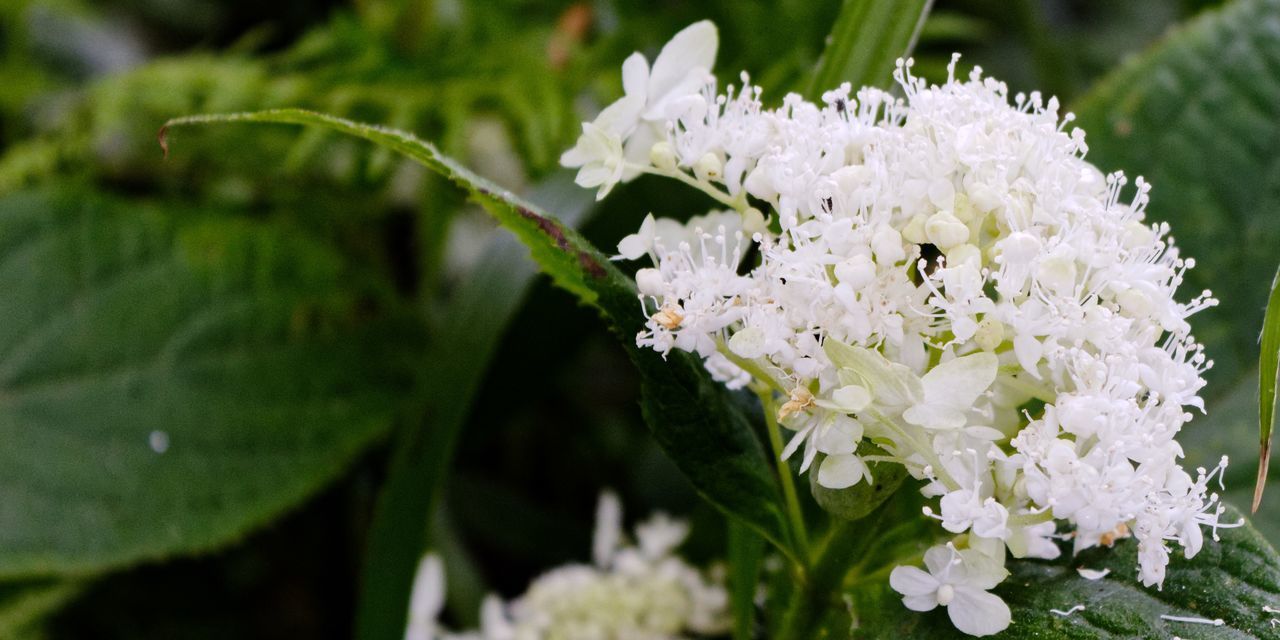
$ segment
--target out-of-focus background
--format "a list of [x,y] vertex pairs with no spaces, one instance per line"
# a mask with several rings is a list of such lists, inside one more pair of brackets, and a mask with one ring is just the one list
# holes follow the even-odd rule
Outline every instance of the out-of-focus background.
[[[0,626],[53,638],[350,638],[369,533],[399,433],[445,418],[464,421],[432,534],[450,558],[451,620],[470,622],[485,591],[516,594],[539,570],[586,557],[596,496],[603,486],[619,490],[631,519],[661,508],[693,518],[695,559],[723,556],[723,518],[702,503],[649,437],[636,407],[637,384],[615,337],[587,310],[540,278],[528,289],[475,291],[495,253],[519,265],[522,253],[445,182],[369,144],[282,125],[175,131],[166,161],[155,139],[161,122],[179,115],[300,106],[413,131],[488,178],[574,217],[597,245],[611,247],[647,214],[692,215],[708,205],[698,194],[638,179],[597,207],[556,166],[583,119],[621,93],[619,64],[634,49],[652,54],[670,35],[694,20],[711,17],[720,27],[719,77],[729,83],[745,68],[775,103],[814,66],[840,3],[805,0],[622,1],[448,0],[7,0],[0,4],[0,217],[13,221],[0,245],[0,389],[0,546]],[[953,50],[1020,91],[1041,90],[1072,106],[1103,73],[1155,44],[1172,26],[1218,3],[1190,0],[938,0],[920,36],[916,72],[939,79]],[[1255,355],[1222,349],[1213,375],[1227,406],[1186,445],[1193,461],[1210,463],[1223,446],[1248,453],[1254,445],[1248,377]],[[236,354],[152,378],[119,372],[136,346],[150,363],[196,351],[222,332],[274,344],[266,333],[315,338],[313,349],[242,367]],[[457,345],[453,361],[431,360],[433,338],[457,329],[460,313],[491,320],[484,299],[513,313],[473,394],[461,368],[484,365],[488,344]],[[202,268],[179,271],[207,296],[188,301],[162,263],[155,273],[120,268],[173,243]],[[1258,272],[1237,323],[1205,325],[1209,340],[1256,329],[1269,272]],[[1232,499],[1245,503],[1253,467],[1247,458],[1230,474]],[[170,520],[185,510],[244,513],[240,519]],[[181,464],[134,475],[124,466],[154,458]],[[132,289],[134,293],[105,309],[93,291]],[[215,380],[223,395],[189,392],[190,379]],[[265,321],[232,323],[247,298]],[[1259,521],[1280,542],[1276,504]],[[439,410],[423,410],[423,395],[455,400]],[[182,332],[157,329],[170,316],[189,319]],[[305,401],[330,390],[334,399],[319,410]],[[94,248],[105,234],[115,239],[107,258]],[[204,444],[217,455],[174,458]],[[1197,228],[1175,229],[1194,244]]]

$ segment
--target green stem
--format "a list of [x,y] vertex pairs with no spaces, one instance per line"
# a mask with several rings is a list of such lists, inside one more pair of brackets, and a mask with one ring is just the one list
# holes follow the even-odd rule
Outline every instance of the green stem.
[[732,351],[721,337],[716,339],[717,350],[734,364],[745,371],[757,380],[765,383],[770,387],[786,397],[791,392],[779,382],[754,360],[743,358]]
[[690,176],[686,173],[678,170],[666,171],[651,166],[628,163],[627,167],[646,173],[675,179],[701,191],[722,204],[741,213],[749,207],[744,194],[735,198],[707,183]]
[[789,516],[796,541],[801,554],[807,553],[808,545],[808,536],[790,467],[782,458],[783,444],[779,426],[776,419],[775,403],[771,391],[765,390],[758,393],[761,400],[769,439],[777,471],[783,490]]
[[877,524],[860,521],[846,521],[833,519],[831,532],[825,540],[821,549],[813,558],[810,570],[806,574],[803,584],[794,592],[781,622],[778,640],[809,640],[818,636],[818,631],[826,612],[833,606],[838,605],[838,593],[849,567],[864,553],[874,537],[873,532]]

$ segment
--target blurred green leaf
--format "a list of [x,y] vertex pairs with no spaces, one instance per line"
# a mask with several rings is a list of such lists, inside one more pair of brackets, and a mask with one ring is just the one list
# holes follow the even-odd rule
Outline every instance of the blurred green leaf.
[[[1112,548],[1096,548],[1055,561],[1021,560],[1008,563],[1012,575],[995,590],[1011,607],[1014,624],[993,638],[1262,638],[1277,638],[1277,631],[1269,622],[1275,617],[1262,609],[1280,601],[1280,555],[1250,524],[1237,528],[1219,530],[1221,541],[1206,539],[1203,549],[1190,561],[1174,553],[1162,590],[1144,587],[1136,580],[1137,546],[1133,539],[1124,540]],[[924,615],[910,612],[901,604],[901,596],[891,590],[886,580],[870,583],[853,594],[858,618],[854,638],[961,638],[942,607]],[[1221,626],[1163,620],[1162,615],[1224,620]],[[1078,575],[1076,567],[1111,571],[1105,578],[1094,582]],[[1051,608],[1065,611],[1082,604],[1085,608],[1065,617],[1051,612]],[[1236,509],[1229,509],[1222,520],[1229,523],[1242,516]]]
[[298,504],[335,477],[372,442],[388,431],[408,381],[406,362],[415,349],[414,326],[386,318],[387,298],[336,253],[294,229],[202,216],[195,209],[176,219],[136,201],[125,203],[94,197],[69,184],[0,199],[0,390],[0,438],[6,443],[0,454],[0,575],[9,577],[86,572],[211,549],[232,542]]
[[408,156],[463,188],[528,248],[535,262],[562,288],[600,309],[626,348],[642,379],[642,411],[656,440],[708,501],[748,524],[788,554],[795,556],[779,489],[769,460],[743,408],[723,386],[712,380],[698,360],[686,353],[661,354],[635,346],[634,337],[645,321],[637,311],[634,284],[585,239],[533,205],[479,177],[410,134],[301,110],[286,109],[250,113],[196,116],[172,120],[165,126],[236,122],[269,122],[320,126],[365,139]]
[[84,589],[83,582],[55,579],[41,579],[26,581],[0,584],[0,638],[18,638],[33,635],[40,625],[41,620],[66,605]]
[[850,82],[855,89],[864,86],[888,86],[896,59],[909,57],[933,0],[845,0],[827,41],[827,45],[805,92],[810,99],[817,100],[823,92],[836,88],[843,82]]
[[756,533],[736,520],[730,519],[728,525],[727,557],[729,573],[730,608],[733,618],[733,640],[750,640],[755,637],[756,613],[755,601],[760,582],[759,578],[765,549],[765,541]]
[[1259,468],[1253,498],[1251,503],[1253,512],[1257,511],[1261,502],[1266,481],[1271,447],[1271,434],[1273,426],[1276,395],[1277,376],[1280,372],[1280,269],[1273,280],[1265,314],[1260,341],[1259,372],[1259,418],[1260,440]]
[[[394,456],[370,532],[370,539],[363,570],[357,625],[359,638],[399,638],[403,632],[417,559],[427,547],[430,515],[435,511],[451,464],[457,437],[468,417],[473,399],[509,321],[521,305],[537,270],[515,238],[505,234],[494,236],[480,261],[462,280],[462,284],[449,303],[449,313],[435,332],[424,362],[428,364],[420,381],[421,420],[407,423],[398,435]],[[591,195],[563,176],[533,194],[534,200],[550,200],[562,214],[561,223],[575,226],[593,202]]]

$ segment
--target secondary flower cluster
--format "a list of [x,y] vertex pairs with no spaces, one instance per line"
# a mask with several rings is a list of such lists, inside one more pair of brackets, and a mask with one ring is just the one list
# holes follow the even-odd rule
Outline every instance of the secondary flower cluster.
[[523,595],[507,603],[492,595],[483,602],[480,630],[462,633],[447,633],[437,621],[444,603],[444,571],[439,557],[428,554],[421,562],[413,591],[407,640],[602,640],[680,640],[690,634],[713,635],[728,631],[728,597],[720,577],[707,577],[674,554],[688,533],[688,525],[659,513],[635,527],[635,545],[625,544],[620,503],[612,493],[601,495],[593,544],[593,565],[565,565],[536,578]]
[[668,176],[702,190],[727,208],[684,223],[652,217],[619,244],[620,257],[653,261],[635,276],[649,323],[636,342],[664,353],[674,349],[697,353],[717,380],[758,390],[769,413],[795,434],[782,456],[802,455],[802,471],[817,463],[818,483],[837,490],[870,480],[868,460],[902,463],[939,505],[928,514],[956,538],[924,556],[929,572],[900,566],[890,580],[912,610],[946,606],[958,629],[977,636],[998,632],[1010,623],[1009,608],[988,590],[1003,580],[1005,556],[1052,558],[1060,553],[1054,538],[1069,536],[1076,551],[1131,535],[1138,539],[1140,579],[1148,586],[1162,584],[1171,541],[1192,557],[1202,546],[1201,525],[1217,527],[1221,508],[1207,484],[1224,467],[1187,474],[1175,435],[1201,405],[1202,375],[1211,365],[1190,333],[1187,316],[1216,303],[1207,291],[1184,303],[1173,295],[1194,260],[1181,258],[1164,225],[1143,222],[1149,186],[1139,177],[1126,200],[1123,174],[1105,175],[1085,160],[1086,140],[1052,97],[1015,95],[976,68],[963,80],[951,62],[947,83],[934,87],[911,74],[911,61],[899,62],[895,76],[905,99],[874,88],[831,90],[818,105],[788,94],[777,109],[767,109],[744,73],[741,87],[718,92],[711,69],[718,39],[713,25],[702,21],[676,35],[651,66],[636,53],[622,67],[626,96],[603,111],[561,161],[579,168],[578,183],[604,194],[617,183],[643,173]]

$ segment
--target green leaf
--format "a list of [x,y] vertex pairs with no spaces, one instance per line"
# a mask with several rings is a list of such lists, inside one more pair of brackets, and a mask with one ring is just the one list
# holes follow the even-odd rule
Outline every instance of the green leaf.
[[[1280,555],[1249,523],[1239,528],[1219,530],[1221,541],[1206,539],[1202,551],[1189,561],[1174,553],[1162,590],[1143,587],[1136,579],[1136,542],[1131,539],[1118,543],[1114,549],[1098,548],[1053,562],[1030,560],[1009,562],[1011,576],[995,590],[1011,607],[1013,624],[995,639],[1038,638],[1276,638],[1280,632],[1269,624],[1275,616],[1262,609],[1280,603]],[[942,608],[923,614],[908,611],[884,580],[853,593],[859,626],[853,636],[863,638],[961,638]],[[1162,615],[1224,620],[1222,627],[1163,620]],[[1111,571],[1104,579],[1088,581],[1077,573],[1076,567]],[[1051,612],[1051,608],[1064,611],[1081,604],[1086,608],[1065,617]],[[1224,521],[1234,521],[1241,513],[1229,508]]]
[[[475,268],[469,272],[449,303],[449,313],[435,333],[425,361],[430,363],[419,381],[421,405],[414,408],[420,419],[407,423],[398,435],[393,461],[375,513],[362,573],[360,603],[357,610],[357,636],[364,639],[402,637],[417,560],[427,547],[430,514],[435,513],[451,463],[457,438],[469,414],[472,400],[504,331],[523,300],[537,270],[515,239],[506,234],[495,236]],[[593,200],[590,193],[571,184],[555,186],[566,198],[544,188],[542,194],[554,198],[565,218],[561,221],[571,225],[580,220]]]
[[192,210],[177,219],[138,202],[125,203],[88,196],[70,184],[0,199],[0,441],[0,575],[7,577],[85,573],[224,546],[300,503],[343,471],[358,453],[387,432],[408,379],[403,363],[413,352],[415,331],[375,310],[387,305],[375,287],[328,247],[305,239],[300,231],[251,222],[208,218]]
[[765,541],[759,535],[736,520],[730,519],[728,525],[727,557],[729,573],[730,608],[733,618],[733,640],[750,640],[755,637],[756,606],[755,601],[759,585],[765,547]]
[[302,110],[288,109],[249,113],[195,116],[171,120],[161,132],[162,144],[170,127],[189,124],[239,122],[269,122],[320,126],[368,140],[401,153],[456,183],[528,247],[535,262],[559,285],[600,310],[623,343],[640,374],[642,385],[642,409],[653,436],[706,499],[729,514],[739,518],[788,554],[796,558],[779,488],[769,460],[744,411],[731,392],[712,380],[697,359],[683,352],[674,352],[665,358],[652,350],[636,348],[634,338],[645,320],[637,311],[635,285],[600,252],[578,234],[534,206],[480,178],[410,134]]
[[1280,172],[1280,155],[1275,152],[1280,139],[1280,3],[1275,0],[1241,0],[1206,14],[1171,34],[1157,47],[1111,74],[1077,105],[1078,125],[1088,132],[1089,159],[1105,171],[1123,169],[1129,175],[1143,175],[1153,184],[1148,216],[1169,222],[1183,254],[1197,259],[1181,289],[1184,298],[1210,288],[1222,304],[1191,317],[1195,334],[1216,366],[1209,373],[1208,399],[1230,391],[1232,383],[1256,363],[1257,337],[1268,295],[1265,276],[1274,273],[1280,236],[1280,189],[1274,188]]
[[1271,445],[1271,432],[1273,427],[1277,377],[1280,372],[1280,269],[1273,280],[1265,314],[1260,341],[1259,370],[1259,418],[1260,440],[1259,467],[1251,506],[1251,510],[1256,513],[1261,502],[1267,477]]
[[884,87],[889,84],[896,59],[909,57],[932,4],[932,0],[845,0],[827,41],[826,47],[804,93],[811,99],[818,100],[824,91],[834,89],[844,82],[850,82],[855,89],[864,86]]
[[844,489],[831,489],[818,484],[818,470],[825,456],[820,455],[815,460],[809,473],[810,490],[816,502],[831,515],[846,520],[858,520],[873,512],[896,492],[908,475],[905,467],[900,464],[884,462],[872,462],[868,464],[873,479],[870,483],[864,481]]
[[7,638],[25,637],[37,630],[41,621],[66,605],[83,591],[85,584],[78,581],[41,579],[0,584],[0,637]]

